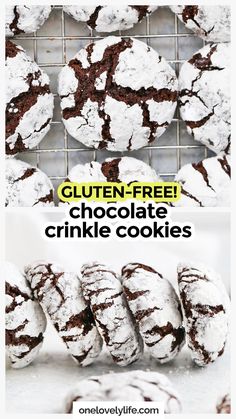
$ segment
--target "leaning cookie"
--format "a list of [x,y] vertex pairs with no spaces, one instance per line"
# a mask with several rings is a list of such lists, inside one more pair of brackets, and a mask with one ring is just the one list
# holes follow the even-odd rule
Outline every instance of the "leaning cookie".
[[31,207],[38,206],[36,207],[54,206],[53,197],[53,186],[46,174],[37,168],[31,166],[23,161],[12,158],[8,158],[5,163],[6,183],[6,196],[5,205],[11,207]]
[[111,269],[104,265],[95,262],[82,267],[82,284],[83,294],[93,313],[97,327],[106,344],[109,351],[115,363],[121,366],[125,366],[130,364],[139,359],[142,353],[143,347],[142,341],[134,321],[127,305],[120,280],[116,274]]
[[131,263],[122,268],[123,287],[129,306],[138,326],[140,333],[152,356],[160,362],[165,363],[173,359],[178,353],[184,344],[185,340],[185,334],[183,326],[183,318],[179,299],[171,283],[150,267],[139,263]]
[[181,187],[181,195],[180,199],[172,204],[173,206],[182,207],[225,207],[230,205],[230,186],[231,184],[230,179],[231,173],[230,160],[230,156],[219,156],[206,159],[198,163],[188,164],[182,167],[177,174],[174,180],[179,183]]
[[24,269],[34,295],[38,300],[44,311],[50,318],[59,335],[67,346],[69,352],[79,365],[86,366],[92,363],[98,356],[102,348],[101,339],[97,331],[92,313],[89,307],[83,298],[80,281],[76,274],[70,272],[66,272],[63,268],[53,263],[41,262],[35,262]]
[[48,18],[50,14],[51,10],[51,6],[22,5],[12,6],[6,6],[5,27],[6,36],[13,36],[15,35],[34,32],[40,28]]
[[170,6],[171,9],[185,25],[189,29],[196,33],[200,37],[209,42],[230,42],[230,31],[231,15],[229,6],[213,5],[215,6],[193,5],[188,6]]
[[140,22],[143,18],[149,15],[153,12],[159,7],[155,6],[115,6],[111,5],[99,6],[80,6],[75,5],[71,6],[64,6],[63,9],[65,12],[78,21],[86,23],[90,29],[96,30],[98,32],[112,32],[120,30],[127,30],[133,27],[136,23]]
[[229,330],[229,298],[224,286],[219,276],[211,270],[201,265],[195,264],[185,263],[178,266],[178,280],[181,300],[183,308],[184,314],[186,332],[188,345],[191,351],[192,358],[197,365],[204,366],[215,361],[219,357],[223,354]]
[[216,410],[217,414],[230,414],[231,412],[231,398],[229,394],[227,394],[222,398],[220,399],[217,405]]
[[46,318],[38,302],[34,299],[30,288],[25,278],[15,266],[10,263],[6,263],[3,268],[3,272],[5,283],[6,304],[5,313],[6,345],[6,350],[13,368],[21,368],[25,367],[35,360],[43,343],[43,335],[46,328]]
[[94,401],[107,401],[148,402],[155,402],[162,403],[164,408],[164,413],[180,413],[181,409],[181,403],[178,395],[168,378],[164,375],[157,372],[147,372],[139,370],[122,373],[112,373],[99,376],[93,376],[84,380],[80,381],[77,385],[66,398],[65,405],[65,413],[73,413],[73,402]]
[[163,133],[172,120],[176,106],[178,91],[178,84],[175,73],[166,60],[162,57],[152,48],[143,42],[130,38],[126,39],[114,36],[110,36],[92,43],[79,51],[76,55],[60,72],[58,92],[61,98],[61,105],[64,124],[70,135],[87,146],[97,149],[106,149],[112,151],[126,151],[139,149],[152,142]]
[[23,48],[14,44],[10,41],[6,41],[6,46],[6,153],[12,155],[33,148],[39,144],[49,130],[51,121],[53,114],[53,95],[50,91],[49,84],[49,79],[46,73],[40,69],[38,65],[27,56]]
[[179,81],[180,93],[179,97],[180,113],[181,117],[186,123],[189,134],[193,135],[194,139],[201,142],[216,153],[224,152],[229,154],[230,144],[231,125],[230,86],[230,44],[208,44],[192,56],[190,60],[184,63],[180,71]]

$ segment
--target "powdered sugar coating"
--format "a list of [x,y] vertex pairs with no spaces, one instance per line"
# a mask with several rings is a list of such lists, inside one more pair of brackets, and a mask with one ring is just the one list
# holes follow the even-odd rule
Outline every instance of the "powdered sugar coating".
[[186,123],[188,132],[193,135],[194,139],[199,141],[218,154],[223,151],[228,153],[230,147],[231,121],[230,96],[230,44],[208,44],[201,49],[188,61],[184,63],[180,71],[179,81],[180,93],[180,114],[182,118]]
[[112,32],[120,30],[127,30],[133,27],[137,23],[141,21],[145,16],[149,15],[153,12],[159,7],[155,6],[133,6],[121,5],[117,7],[113,5],[97,6],[64,6],[62,9],[72,17],[78,21],[86,22],[90,29],[94,29],[98,32]]
[[181,300],[184,312],[185,324],[188,345],[191,351],[192,358],[197,365],[204,366],[215,361],[220,356],[223,354],[229,330],[229,298],[223,283],[218,275],[213,271],[199,264],[189,263],[183,263],[178,265],[178,280]]
[[53,185],[47,175],[37,168],[31,166],[23,161],[12,158],[8,158],[5,163],[6,185],[6,206],[13,207],[54,206],[53,197]]
[[173,287],[168,280],[167,280],[154,270],[147,265],[131,263],[122,268],[123,288],[130,308],[138,325],[140,333],[150,352],[153,357],[162,363],[168,362],[176,356],[182,347],[185,341],[185,335],[182,323],[183,319],[181,310],[180,301]]
[[97,162],[93,161],[91,163],[87,163],[83,165],[79,164],[73,167],[70,171],[68,175],[68,179],[72,182],[104,182],[109,181],[120,182],[124,182],[128,184],[135,181],[157,182],[161,180],[154,170],[148,165],[140,160],[130,157],[124,157],[118,158],[108,158],[102,163]]
[[12,6],[7,5],[6,7],[5,26],[6,36],[12,36],[17,35],[23,33],[31,33],[36,31],[42,26],[49,16],[51,11],[51,6],[22,5]]
[[12,368],[23,368],[30,364],[37,356],[43,342],[43,334],[46,328],[46,318],[40,306],[36,300],[34,300],[31,290],[25,278],[13,264],[9,263],[5,263],[3,267],[3,274],[6,285],[6,306],[5,310],[6,346],[6,350],[11,362]]
[[106,148],[111,151],[121,151],[138,149],[153,141],[163,133],[171,121],[176,107],[178,84],[174,71],[162,56],[161,58],[156,51],[142,42],[132,38],[124,39],[118,37],[110,36],[91,44],[78,52],[74,58],[62,70],[59,76],[59,92],[64,123],[70,135],[87,146],[102,149]]
[[66,398],[65,407],[66,413],[72,413],[73,401],[120,401],[136,402],[153,401],[163,403],[165,413],[180,413],[181,409],[181,405],[178,394],[173,387],[172,384],[166,376],[157,372],[147,372],[138,370],[121,373],[112,373],[99,376],[92,376],[87,379],[80,381],[77,385]]
[[180,169],[175,178],[176,182],[180,183],[181,187],[181,198],[172,204],[173,206],[184,207],[200,206],[201,207],[223,207],[230,206],[230,184],[231,186],[230,177],[231,173],[230,162],[230,156],[219,156],[206,159],[196,164],[187,164]]
[[50,128],[50,124],[53,114],[53,105],[54,99],[49,87],[49,79],[46,73],[39,68],[37,64],[28,57],[22,47],[16,45],[9,41],[6,42],[6,83],[7,87],[6,92],[6,153],[13,155],[19,152],[34,148],[44,137]]
[[48,314],[59,335],[63,340],[72,356],[82,367],[91,364],[96,359],[100,352],[102,347],[101,340],[96,328],[93,316],[83,297],[79,278],[75,273],[67,272],[62,268],[56,264],[40,261],[27,266],[25,272],[34,294],[35,298],[37,298],[45,313]]
[[231,399],[230,394],[226,394],[223,398],[221,397],[218,402],[216,409],[216,413],[219,414],[230,414],[231,412]]
[[83,294],[87,302],[90,306],[94,316],[98,330],[103,338],[114,361],[121,366],[125,366],[130,364],[139,359],[142,353],[143,345],[131,314],[128,308],[120,280],[116,274],[108,267],[96,262],[94,262],[83,266],[81,270],[82,274],[82,284]]
[[230,23],[231,17],[230,6],[214,5],[215,6],[193,5],[191,6],[170,6],[171,9],[186,26],[200,37],[207,41],[216,42],[230,42]]

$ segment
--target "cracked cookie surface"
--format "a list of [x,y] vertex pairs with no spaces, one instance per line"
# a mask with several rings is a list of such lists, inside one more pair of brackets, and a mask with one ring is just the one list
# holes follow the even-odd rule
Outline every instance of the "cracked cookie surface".
[[42,26],[49,16],[51,11],[51,6],[22,5],[18,5],[16,6],[6,6],[5,27],[6,36],[10,37],[16,35],[35,32],[37,30]]
[[27,366],[36,358],[43,343],[43,335],[46,328],[46,318],[39,304],[33,297],[32,292],[23,274],[11,263],[4,263],[3,270],[5,278],[5,291],[6,305],[5,310],[6,350],[11,362],[12,368],[22,368]]
[[231,14],[229,6],[213,5],[215,6],[193,5],[188,6],[170,6],[171,9],[185,25],[189,29],[196,33],[200,37],[207,41],[216,42],[230,42],[230,26]]
[[63,10],[76,20],[81,22],[85,22],[89,28],[98,32],[112,32],[120,30],[127,30],[133,27],[137,23],[141,21],[145,16],[149,15],[153,12],[159,7],[155,6],[121,6],[117,7],[111,5],[99,6],[77,6],[64,6]]
[[53,197],[53,186],[46,174],[37,168],[31,166],[23,161],[12,158],[7,158],[5,163],[6,185],[6,198],[5,205],[11,207],[22,207],[45,206],[54,206]]
[[180,115],[186,124],[189,134],[193,135],[194,139],[201,142],[216,153],[224,152],[229,154],[230,148],[231,125],[230,84],[230,44],[208,44],[193,55],[191,59],[184,63],[180,71],[179,82],[180,93],[179,97]]
[[230,414],[231,412],[231,398],[229,394],[226,394],[218,403],[216,409],[217,414]]
[[157,372],[149,372],[138,370],[121,373],[112,373],[99,376],[92,376],[87,379],[80,381],[67,397],[65,403],[65,411],[72,414],[73,404],[74,401],[80,402],[87,401],[123,401],[156,402],[163,403],[165,413],[180,413],[181,409],[181,403],[179,397],[172,384],[166,376]]
[[93,313],[97,327],[106,344],[107,348],[111,355],[115,363],[121,366],[125,366],[130,364],[139,359],[142,353],[143,347],[142,341],[132,316],[128,308],[127,304],[120,280],[116,274],[107,266],[95,262],[83,266],[81,271],[82,273],[82,284],[83,294]]
[[69,352],[79,365],[84,366],[91,364],[98,356],[102,347],[101,339],[96,328],[94,318],[90,309],[83,298],[80,280],[76,274],[70,272],[66,272],[63,268],[55,264],[39,261],[27,266],[25,269],[26,276],[35,297],[39,302],[43,309],[49,316],[56,330],[66,345]]
[[6,133],[6,153],[9,155],[14,155],[20,152],[33,148],[39,144],[49,130],[51,121],[53,114],[53,95],[50,91],[49,84],[49,79],[46,73],[40,69],[38,65],[27,56],[23,48],[15,44],[8,40],[6,43]]
[[175,180],[177,182],[181,185],[181,199],[171,204],[171,205],[182,207],[186,206],[190,207],[194,206],[198,207],[223,207],[230,206],[230,186],[231,184],[230,179],[231,175],[230,156],[218,156],[202,160],[198,163],[188,164],[182,167],[176,175]]
[[218,275],[211,270],[201,265],[195,264],[183,263],[178,265],[178,280],[181,300],[183,308],[186,332],[187,342],[190,349],[192,357],[195,363],[201,367],[213,362],[224,353],[225,346],[229,330],[229,298],[223,283]]
[[183,326],[183,320],[180,301],[172,285],[151,267],[138,263],[131,263],[122,268],[122,277],[124,290],[129,306],[138,326],[140,333],[152,356],[162,363],[168,362],[176,356],[182,347],[185,341],[185,334]]
[[126,151],[138,149],[153,141],[163,133],[172,120],[176,106],[178,85],[175,73],[163,57],[160,57],[156,51],[142,42],[131,38],[125,39],[118,37],[111,36],[90,44],[85,48],[79,51],[76,55],[62,70],[59,76],[59,86],[58,91],[61,98],[63,121],[70,135],[87,146],[97,149],[107,149],[111,151]]

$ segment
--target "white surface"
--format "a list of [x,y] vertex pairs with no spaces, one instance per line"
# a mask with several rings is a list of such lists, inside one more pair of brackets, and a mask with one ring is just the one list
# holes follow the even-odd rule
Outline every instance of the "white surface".
[[[194,222],[196,230],[195,240],[175,243],[149,241],[148,245],[139,241],[134,243],[131,250],[130,243],[119,243],[114,241],[112,245],[99,242],[93,243],[85,243],[81,246],[80,242],[67,243],[63,240],[52,245],[41,238],[39,225],[40,213],[31,211],[18,212],[17,218],[14,212],[8,212],[6,219],[7,229],[6,258],[21,268],[35,259],[47,258],[58,261],[69,269],[78,271],[83,263],[96,259],[101,262],[106,263],[118,270],[126,263],[139,261],[150,265],[168,278],[176,287],[176,272],[177,264],[184,260],[194,260],[208,265],[220,273],[229,291],[230,260],[229,241],[229,215],[222,213],[178,213],[174,210],[173,220]],[[7,398],[6,409],[8,413],[55,413],[61,411],[62,401],[67,392],[76,381],[90,375],[95,374],[107,373],[111,370],[120,372],[121,368],[115,366],[107,357],[98,359],[96,365],[80,369],[67,354],[65,348],[53,328],[49,325],[41,355],[32,366],[20,371],[7,370]],[[176,387],[183,399],[183,408],[185,413],[214,413],[217,400],[229,390],[230,362],[228,351],[212,365],[204,369],[193,366],[189,352],[185,350],[173,361],[165,365],[160,365],[155,361],[151,361],[147,358],[122,370],[126,371],[130,369],[151,369],[167,374]],[[42,220],[57,220],[61,218],[60,214],[49,213],[42,215]]]

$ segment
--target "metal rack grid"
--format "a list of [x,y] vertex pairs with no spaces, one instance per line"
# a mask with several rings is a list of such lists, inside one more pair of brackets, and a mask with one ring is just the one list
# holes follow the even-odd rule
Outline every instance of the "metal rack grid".
[[[155,169],[164,180],[172,180],[179,169],[184,164],[202,159],[212,154],[209,150],[200,144],[193,141],[192,137],[187,134],[185,124],[181,121],[177,110],[171,125],[161,137],[149,145],[140,150],[124,153],[115,153],[90,149],[70,137],[65,129],[60,117],[59,99],[55,89],[54,93],[56,105],[51,130],[37,148],[20,154],[17,157],[41,168],[51,179],[56,189],[60,182],[66,178],[71,167],[76,164],[94,160],[103,161],[106,157],[127,155],[142,159]],[[15,42],[23,46],[36,62],[49,73],[50,80],[56,82],[58,71],[70,60],[77,50],[91,41],[101,38],[101,34],[88,30],[86,25],[75,21],[63,12],[62,6],[54,6],[49,19],[40,30],[32,35],[21,35],[14,38]],[[155,43],[159,43],[158,51],[160,52],[160,46],[165,53],[161,53],[174,68],[178,76],[180,65],[196,51],[204,45],[203,41],[198,38],[184,27],[177,17],[166,7],[159,7],[157,11],[140,23],[132,30],[123,32],[115,33],[124,37],[132,36],[143,41],[157,49]],[[42,59],[40,52],[42,42],[44,51],[47,44],[48,49],[45,53],[50,59]],[[51,61],[50,55],[56,43],[57,54],[56,59]],[[79,28],[79,34],[71,34],[70,27]],[[168,50],[172,48],[172,57],[168,57]],[[163,25],[169,29],[165,32],[161,30]],[[82,44],[75,49],[75,43]],[[57,63],[57,58],[61,54],[61,58]],[[52,142],[49,136],[54,138],[52,147]],[[159,25],[161,33],[154,33],[159,31]],[[60,26],[60,34],[58,29]]]

